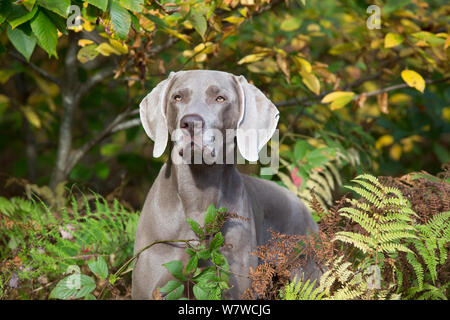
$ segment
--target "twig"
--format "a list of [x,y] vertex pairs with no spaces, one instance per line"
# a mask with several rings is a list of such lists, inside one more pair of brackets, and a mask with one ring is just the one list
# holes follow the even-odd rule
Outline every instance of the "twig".
[[28,61],[20,54],[14,51],[8,52],[8,54],[13,58],[26,65],[27,65],[41,76],[46,79],[60,86],[61,84],[60,80],[43,69],[39,67],[33,63]]
[[173,243],[180,242],[184,243],[197,242],[200,240],[196,239],[192,239],[186,240],[182,239],[178,239],[176,240],[157,240],[148,245],[135,254],[135,255],[122,265],[122,267],[118,269],[114,275],[115,279],[116,278],[120,277],[123,272],[129,265],[132,262],[144,251],[150,248],[154,245],[162,243]]

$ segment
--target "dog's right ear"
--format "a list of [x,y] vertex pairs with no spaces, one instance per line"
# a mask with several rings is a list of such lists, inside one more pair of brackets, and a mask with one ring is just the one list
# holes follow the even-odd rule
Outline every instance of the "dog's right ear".
[[141,102],[139,106],[141,122],[146,133],[154,142],[153,155],[155,157],[159,157],[164,153],[168,140],[168,131],[165,106],[167,102],[167,92],[174,77],[175,73],[171,72],[168,78],[157,85]]

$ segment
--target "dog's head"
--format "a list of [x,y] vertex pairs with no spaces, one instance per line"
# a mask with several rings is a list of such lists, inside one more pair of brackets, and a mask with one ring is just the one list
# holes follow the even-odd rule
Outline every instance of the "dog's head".
[[146,133],[155,143],[153,153],[154,158],[161,156],[167,145],[169,133],[172,141],[179,145],[180,156],[188,147],[192,150],[200,150],[203,154],[213,158],[220,157],[221,146],[232,144],[234,149],[234,135],[236,139],[238,148],[243,157],[250,161],[258,161],[258,153],[272,136],[278,123],[279,113],[275,106],[261,91],[251,84],[242,76],[235,76],[226,72],[202,70],[172,72],[167,79],[159,83],[143,100],[140,104],[140,118]]

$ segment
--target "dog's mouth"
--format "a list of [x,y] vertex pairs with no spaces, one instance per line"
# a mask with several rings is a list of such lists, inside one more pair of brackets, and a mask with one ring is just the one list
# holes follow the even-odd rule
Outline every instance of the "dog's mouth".
[[[179,156],[184,157],[182,158],[189,157],[196,159],[196,154],[198,159],[202,159],[201,163],[203,163],[203,158],[207,157],[214,162],[210,164],[215,163],[215,159],[217,154],[216,149],[214,143],[214,137],[209,137],[209,139],[202,134],[191,135],[188,130],[181,129],[182,135],[180,139],[178,139],[177,143],[179,147]],[[190,162],[195,164],[195,162]]]

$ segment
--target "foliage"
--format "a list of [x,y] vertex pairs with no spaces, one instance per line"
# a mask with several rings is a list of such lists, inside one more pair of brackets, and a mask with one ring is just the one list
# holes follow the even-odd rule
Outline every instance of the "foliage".
[[[396,179],[387,179],[400,184],[402,180],[411,182],[409,195],[413,203],[420,197],[433,198],[435,202],[433,207],[443,210],[430,215],[430,207],[422,211],[414,212],[409,201],[397,187],[382,184],[379,179],[366,173],[354,179],[354,185],[347,187],[361,197],[357,199],[344,198],[328,211],[322,208],[316,208],[321,205],[316,201],[314,206],[320,214],[319,231],[318,235],[301,237],[273,234],[274,240],[281,242],[278,246],[259,247],[257,254],[262,255],[270,250],[272,256],[283,257],[292,252],[301,251],[297,256],[299,261],[286,265],[269,274],[259,272],[257,277],[253,277],[252,290],[260,290],[259,297],[266,297],[303,300],[308,299],[448,299],[449,275],[447,270],[450,262],[448,255],[450,221],[448,195],[449,187],[447,169],[440,179],[428,174],[412,174]],[[274,280],[297,271],[298,264],[304,266],[311,258],[323,267],[323,272],[318,283],[314,285],[310,278],[303,274],[297,283],[297,278],[281,284]],[[414,193],[415,187],[419,187],[430,179],[440,188],[428,189],[425,194]],[[426,222],[420,220],[427,216]]]
[[[114,269],[132,254],[135,232],[138,218],[138,214],[129,212],[116,200],[110,203],[96,193],[87,196],[84,195],[78,199],[73,195],[70,199],[70,205],[63,207],[61,211],[51,210],[42,202],[38,199],[10,198],[12,199],[0,198],[1,225],[0,229],[2,244],[0,253],[2,261],[2,278],[5,282],[17,277],[20,285],[12,286],[22,291],[26,288],[36,289],[33,280],[38,279],[37,283],[45,286],[67,272],[74,274],[61,281],[52,297],[58,298],[71,296],[84,297],[95,288],[95,281],[86,275],[81,276],[82,289],[86,287],[87,292],[82,290],[78,294],[60,293],[64,281],[69,282],[73,280],[87,263],[93,273],[103,278],[108,269],[105,261]],[[91,262],[90,259],[97,257],[97,262]]]
[[220,229],[228,218],[240,218],[237,215],[226,212],[225,208],[216,209],[214,205],[210,205],[207,210],[205,215],[203,227],[197,222],[189,218],[187,220],[198,239],[197,243],[194,245],[190,242],[186,242],[187,246],[186,249],[189,259],[185,266],[178,260],[171,261],[162,265],[178,280],[170,280],[165,286],[157,289],[157,297],[169,300],[175,300],[180,299],[184,292],[186,284],[187,299],[189,299],[190,289],[189,285],[192,285],[192,292],[197,300],[214,300],[223,299],[226,291],[230,289],[229,284],[229,276],[230,272],[228,262],[224,255],[218,250],[224,246],[224,240]]

